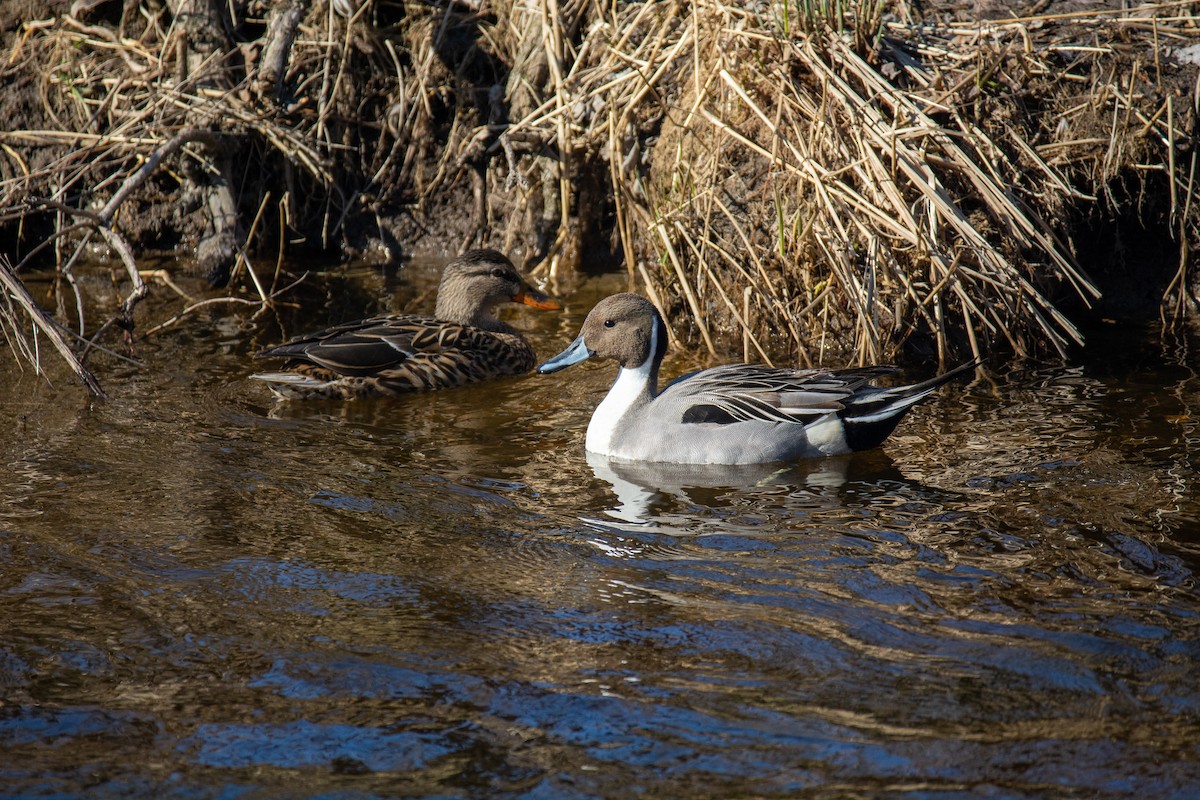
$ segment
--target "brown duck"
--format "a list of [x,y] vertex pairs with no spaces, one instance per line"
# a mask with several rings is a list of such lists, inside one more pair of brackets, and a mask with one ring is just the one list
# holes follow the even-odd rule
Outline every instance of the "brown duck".
[[438,288],[435,316],[385,315],[334,326],[259,352],[257,358],[289,358],[283,371],[249,376],[266,382],[277,396],[287,399],[348,399],[443,389],[531,371],[537,359],[533,348],[515,329],[495,317],[494,310],[499,303],[512,302],[547,310],[558,310],[561,304],[530,286],[506,256],[492,249],[470,250],[446,265]]

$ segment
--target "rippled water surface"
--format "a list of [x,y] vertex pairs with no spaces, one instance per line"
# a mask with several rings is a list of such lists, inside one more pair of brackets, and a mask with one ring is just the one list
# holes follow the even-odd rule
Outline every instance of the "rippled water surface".
[[[1151,335],[1101,333],[1079,367],[997,369],[993,384],[954,385],[914,411],[882,450],[853,457],[754,470],[667,470],[589,463],[581,446],[588,416],[614,375],[608,365],[395,401],[276,405],[252,382],[254,335],[214,316],[140,343],[143,368],[97,360],[110,400],[92,403],[60,375],[53,387],[3,361],[0,526],[0,795],[111,797],[429,796],[446,797],[1195,797],[1200,790],[1200,622],[1198,618],[1200,379],[1189,369],[1200,340],[1164,350]],[[623,286],[612,277],[588,282],[561,314],[513,313],[545,357],[568,343],[594,299]],[[379,309],[346,302],[288,332]],[[675,352],[664,371],[669,377],[694,364]],[[391,288],[409,298],[422,288],[406,278]]]

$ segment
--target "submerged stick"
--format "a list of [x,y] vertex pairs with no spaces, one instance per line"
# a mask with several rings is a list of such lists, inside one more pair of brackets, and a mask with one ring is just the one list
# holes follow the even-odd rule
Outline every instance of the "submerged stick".
[[96,378],[78,358],[62,334],[57,325],[33,299],[24,285],[12,272],[6,259],[0,258],[0,283],[10,296],[21,306],[37,328],[49,338],[54,347],[68,364],[83,384],[94,396],[102,398],[107,397]]

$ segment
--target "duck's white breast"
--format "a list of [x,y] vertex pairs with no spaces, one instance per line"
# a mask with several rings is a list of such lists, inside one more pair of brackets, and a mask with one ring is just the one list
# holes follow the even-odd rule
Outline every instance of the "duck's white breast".
[[595,410],[588,427],[585,446],[587,451],[604,455],[611,455],[614,437],[626,415],[646,390],[646,385],[650,378],[651,364],[649,358],[640,368],[621,368],[617,378],[604,399]]

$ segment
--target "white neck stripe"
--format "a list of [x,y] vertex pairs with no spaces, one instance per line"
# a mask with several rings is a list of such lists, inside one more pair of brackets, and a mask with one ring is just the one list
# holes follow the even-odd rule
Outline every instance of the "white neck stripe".
[[611,456],[613,438],[623,419],[637,399],[645,392],[654,372],[654,355],[657,351],[658,326],[652,326],[649,354],[638,367],[622,367],[607,395],[594,412],[588,427],[585,446],[588,451]]

